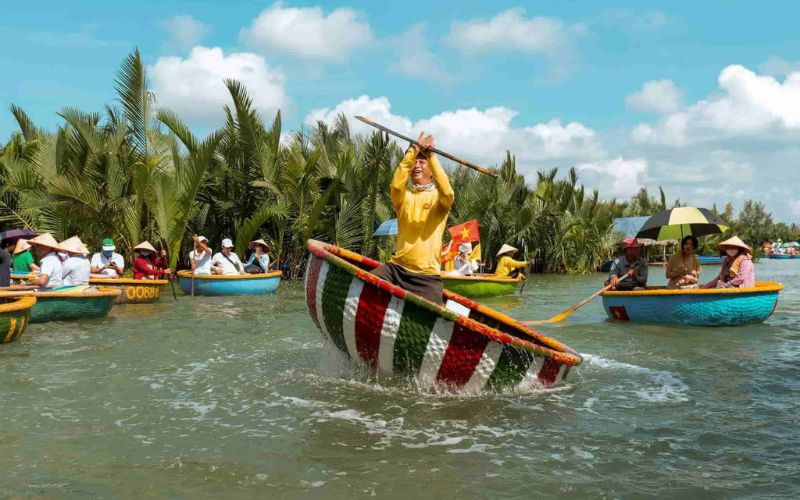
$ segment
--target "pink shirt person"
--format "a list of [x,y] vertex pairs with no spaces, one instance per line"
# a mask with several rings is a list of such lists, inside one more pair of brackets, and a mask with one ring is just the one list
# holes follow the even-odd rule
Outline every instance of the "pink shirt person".
[[[714,279],[702,286],[702,288],[751,288],[755,286],[755,278],[754,265],[751,256],[751,250],[739,237],[734,237],[719,244],[718,249],[723,250],[728,254],[722,265],[721,271]],[[735,254],[732,250],[736,250]]]

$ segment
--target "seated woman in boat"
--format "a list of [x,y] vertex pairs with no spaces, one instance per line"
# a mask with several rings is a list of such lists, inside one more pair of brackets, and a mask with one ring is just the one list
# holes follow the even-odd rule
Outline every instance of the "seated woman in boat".
[[63,270],[62,261],[58,254],[63,251],[53,236],[49,233],[44,233],[28,241],[34,251],[40,262],[40,272],[37,277],[31,280],[30,284],[37,285],[40,291],[48,291],[62,286],[62,278]]
[[471,243],[467,242],[465,243],[461,243],[458,248],[458,253],[454,260],[454,274],[462,276],[470,276],[477,271],[479,266],[477,260],[470,260],[470,255],[472,252],[472,247]]
[[190,264],[194,275],[208,275],[212,274],[211,269],[211,264],[212,252],[208,244],[208,240],[205,236],[194,234],[192,238],[194,245],[194,249],[189,254]]
[[495,276],[502,277],[515,277],[519,275],[521,269],[528,265],[528,261],[518,261],[513,259],[512,256],[519,250],[505,243],[497,254],[500,259],[496,267]]
[[696,237],[690,235],[684,237],[681,242],[680,250],[670,257],[666,267],[666,277],[668,280],[667,288],[672,289],[679,289],[696,288],[701,271],[701,268],[699,260],[695,253],[699,245]]
[[156,250],[147,240],[134,247],[134,251],[138,254],[134,261],[133,270],[133,278],[139,280],[144,280],[163,279],[165,275],[167,277],[172,273],[166,260],[166,251],[162,250],[159,256]]
[[751,256],[751,249],[739,238],[735,236],[718,244],[718,249],[725,252],[726,256],[719,274],[711,281],[701,286],[701,288],[750,288],[755,286],[755,280],[754,265]]
[[216,253],[211,260],[211,274],[218,274],[227,275],[246,274],[241,261],[238,256],[233,250],[234,246],[231,239],[225,237],[221,244],[221,251]]
[[268,272],[270,261],[268,253],[269,247],[263,239],[258,239],[249,243],[249,253],[244,264],[244,269],[247,274],[260,274]]
[[81,286],[89,284],[91,269],[91,265],[88,257],[89,251],[82,242],[78,236],[74,236],[64,241],[59,244],[66,254],[66,258],[62,263],[62,286]]
[[621,290],[631,290],[644,288],[647,286],[648,268],[646,260],[640,257],[642,245],[635,237],[630,237],[623,240],[623,255],[615,259],[612,264],[607,280],[604,284],[611,285],[614,289]]
[[39,271],[39,266],[34,263],[34,258],[30,250],[31,247],[25,239],[18,239],[14,248],[12,263],[12,272],[16,274],[26,274]]

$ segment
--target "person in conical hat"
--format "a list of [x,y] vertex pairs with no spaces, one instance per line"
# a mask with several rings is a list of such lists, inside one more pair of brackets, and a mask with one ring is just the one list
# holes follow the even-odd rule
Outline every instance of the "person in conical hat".
[[66,258],[62,258],[62,286],[81,286],[89,284],[91,266],[87,256],[90,252],[77,235],[62,241],[59,245],[66,254]]
[[615,259],[612,264],[608,277],[605,284],[610,285],[615,289],[620,290],[631,290],[639,288],[644,288],[647,286],[648,268],[646,260],[641,257],[641,250],[643,246],[635,237],[629,237],[624,239],[622,243],[623,251],[623,255]]
[[500,258],[499,259],[495,272],[495,276],[502,277],[515,277],[520,273],[520,269],[524,268],[528,265],[528,261],[520,261],[514,260],[512,256],[518,251],[518,249],[508,244],[503,244],[496,256]]
[[28,274],[32,272],[38,272],[40,268],[35,264],[33,255],[31,251],[31,247],[25,239],[20,238],[17,242],[13,252],[12,267],[12,272],[19,274]]
[[137,253],[133,266],[133,278],[138,280],[147,279],[159,279],[159,277],[168,276],[172,274],[166,259],[166,251],[163,250],[159,253],[147,240],[135,246],[133,250]]
[[62,285],[63,267],[61,257],[57,254],[64,251],[54,237],[49,233],[44,233],[28,241],[40,262],[40,272],[38,276],[30,281],[31,284],[36,285],[43,291],[51,290]]
[[249,274],[259,274],[268,272],[269,269],[270,259],[268,254],[269,246],[263,239],[259,239],[250,242],[248,246],[249,248],[244,265],[245,272]]
[[755,286],[755,275],[754,264],[751,256],[752,252],[751,248],[738,237],[735,236],[720,243],[717,248],[726,255],[720,273],[712,280],[702,286],[701,288],[750,288]]
[[397,216],[398,233],[396,239],[394,252],[389,262],[374,269],[372,274],[436,304],[443,304],[443,286],[440,257],[442,245],[442,238],[455,195],[445,170],[431,150],[434,146],[434,137],[421,133],[416,144],[410,146],[395,172],[390,187],[392,204]]

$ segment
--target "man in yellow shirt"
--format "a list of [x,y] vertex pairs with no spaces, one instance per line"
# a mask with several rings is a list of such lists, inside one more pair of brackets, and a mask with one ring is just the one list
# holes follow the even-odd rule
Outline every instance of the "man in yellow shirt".
[[519,250],[507,244],[504,244],[501,248],[497,255],[500,259],[496,267],[495,276],[501,277],[516,276],[515,270],[526,267],[528,263],[527,261],[518,261],[513,259],[512,256]]
[[[420,133],[419,146],[410,146],[395,173],[391,185],[391,196],[398,223],[398,231],[395,251],[389,262],[375,269],[372,274],[437,304],[442,304],[443,283],[440,274],[440,255],[443,234],[454,198],[454,193],[446,173],[436,157],[429,149],[435,146],[433,136]],[[408,188],[409,177],[412,185]]]

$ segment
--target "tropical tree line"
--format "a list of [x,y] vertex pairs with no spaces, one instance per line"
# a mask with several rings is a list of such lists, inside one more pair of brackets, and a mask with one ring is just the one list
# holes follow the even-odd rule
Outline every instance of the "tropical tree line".
[[[404,151],[385,134],[353,135],[343,115],[330,125],[321,122],[310,128],[283,135],[280,112],[267,124],[255,109],[246,88],[235,80],[224,81],[232,101],[225,109],[222,127],[200,139],[175,112],[157,107],[156,97],[149,91],[146,72],[138,50],[124,59],[114,82],[117,99],[100,113],[64,107],[58,114],[64,122],[54,131],[42,130],[19,106],[10,106],[19,129],[0,150],[0,229],[24,226],[62,238],[77,234],[95,249],[103,237],[112,236],[125,253],[144,238],[167,250],[172,266],[181,265],[194,234],[205,234],[214,244],[226,237],[233,238],[240,253],[252,239],[262,237],[269,243],[274,261],[298,267],[306,257],[305,241],[312,237],[385,260],[392,248],[392,240],[371,236],[378,224],[393,216],[388,185]],[[510,152],[496,168],[497,180],[460,168],[449,168],[457,197],[450,216],[450,224],[479,219],[484,260],[492,267],[494,254],[504,242],[520,248],[540,272],[589,272],[613,253],[617,237],[611,230],[614,217],[650,214],[669,206],[662,190],[656,198],[643,189],[629,201],[608,200],[582,186],[574,168],[561,177],[557,168],[539,172],[533,183],[517,171],[515,157]],[[764,225],[763,205],[748,203],[737,219],[727,209],[721,213],[746,239],[761,238]],[[790,232],[798,233],[797,225],[779,228]]]

